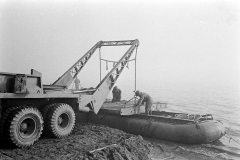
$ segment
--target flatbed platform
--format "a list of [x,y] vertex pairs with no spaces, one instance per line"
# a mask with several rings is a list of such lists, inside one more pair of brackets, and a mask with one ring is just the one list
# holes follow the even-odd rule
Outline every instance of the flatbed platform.
[[[116,102],[106,101],[101,108],[99,112],[101,113],[110,114],[125,115],[129,115],[145,113],[145,104],[140,105],[142,106],[136,107],[136,105],[137,101],[129,101],[122,100],[124,101]],[[152,106],[152,111],[160,111],[165,108],[167,107],[167,103],[163,102],[154,102]]]

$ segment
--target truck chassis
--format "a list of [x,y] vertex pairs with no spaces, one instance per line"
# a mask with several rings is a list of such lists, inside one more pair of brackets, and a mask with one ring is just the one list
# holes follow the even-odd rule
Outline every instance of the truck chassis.
[[[137,40],[115,41],[100,41],[97,43],[71,67],[57,80],[51,85],[42,85],[42,73],[32,69],[30,74],[24,74],[0,72],[0,141],[19,147],[26,147],[31,145],[39,139],[42,134],[49,137],[58,138],[62,138],[68,136],[73,130],[75,123],[75,113],[80,111],[87,112],[93,112],[97,114],[109,93],[113,87],[121,73],[129,61],[133,51],[138,49],[139,41]],[[69,87],[74,81],[79,73],[86,64],[97,49],[106,46],[121,46],[124,45],[130,45],[130,47],[127,51],[95,88],[82,90],[77,90],[69,89]]]

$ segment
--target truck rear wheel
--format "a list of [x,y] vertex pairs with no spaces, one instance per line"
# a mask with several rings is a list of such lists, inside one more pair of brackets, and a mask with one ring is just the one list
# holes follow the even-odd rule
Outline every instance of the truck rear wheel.
[[61,138],[68,136],[72,131],[75,125],[75,114],[72,108],[72,107],[67,104],[63,103],[55,103],[50,109],[48,112],[45,123],[46,124],[45,127],[46,131],[50,137]]
[[46,127],[47,123],[45,122],[47,122],[47,118],[48,112],[50,109],[50,108],[54,106],[54,104],[49,104],[45,106],[40,110],[44,121],[43,125],[44,123],[43,128],[43,135],[46,136],[48,135]]
[[10,140],[15,146],[22,147],[26,147],[31,145],[36,141],[38,140],[41,135],[43,128],[43,122],[42,117],[40,113],[36,108],[30,107],[21,107],[16,109],[9,115],[6,126],[7,135],[6,136],[7,140]]

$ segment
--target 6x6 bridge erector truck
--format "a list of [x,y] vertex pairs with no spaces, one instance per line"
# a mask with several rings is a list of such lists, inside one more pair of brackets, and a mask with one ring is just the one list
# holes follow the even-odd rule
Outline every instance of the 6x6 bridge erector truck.
[[[136,40],[113,41],[100,41],[97,43],[71,67],[57,80],[51,85],[42,85],[42,73],[32,69],[30,74],[24,74],[0,72],[0,139],[1,143],[5,142],[20,147],[26,147],[31,145],[38,140],[42,133],[47,136],[57,138],[62,138],[68,136],[74,128],[75,122],[75,113],[79,111],[91,111],[97,114],[109,93],[123,70],[129,61],[131,56],[138,46],[140,41]],[[74,81],[79,73],[86,64],[97,49],[106,46],[121,46],[123,45],[130,45],[130,48],[126,52],[95,88],[77,91],[69,88],[69,87]]]

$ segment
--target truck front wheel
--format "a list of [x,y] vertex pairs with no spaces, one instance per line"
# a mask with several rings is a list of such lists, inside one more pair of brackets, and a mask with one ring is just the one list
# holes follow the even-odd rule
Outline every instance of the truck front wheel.
[[46,130],[46,133],[48,133],[48,136],[56,138],[62,138],[68,136],[72,131],[75,125],[75,114],[72,108],[72,107],[67,104],[63,103],[55,103],[50,109],[47,114],[45,123],[46,125],[44,126]]
[[19,147],[26,147],[31,145],[36,141],[38,140],[41,135],[43,128],[43,121],[42,117],[40,113],[36,108],[30,107],[22,107],[18,109],[16,109],[10,114],[7,124],[8,122],[7,128],[8,126],[7,133],[7,139],[10,140],[15,145]]

